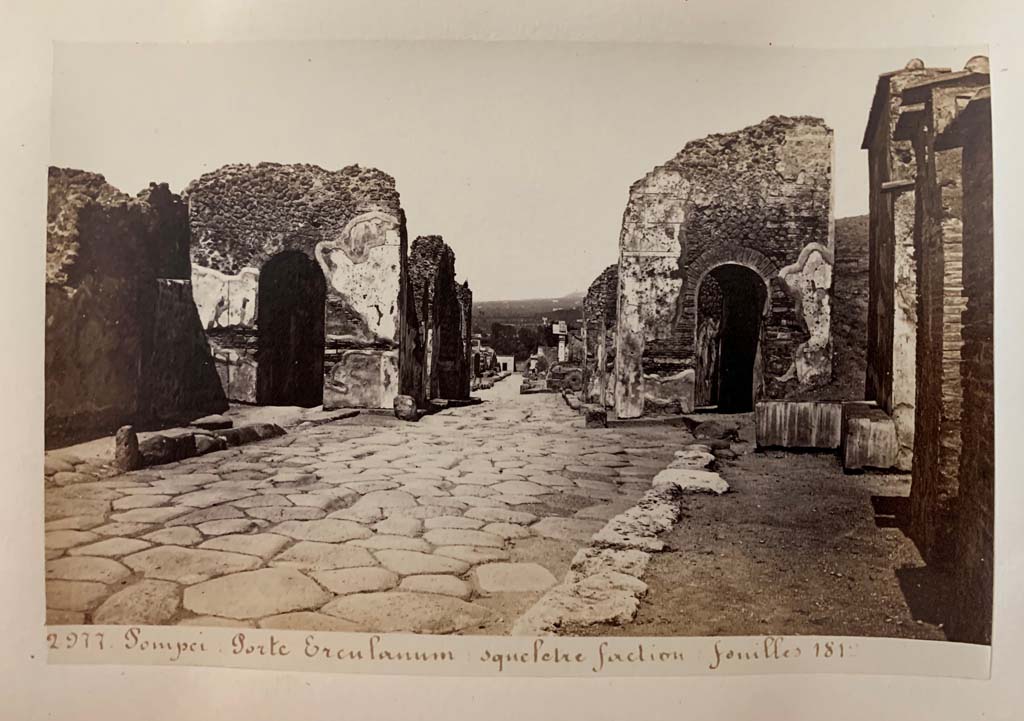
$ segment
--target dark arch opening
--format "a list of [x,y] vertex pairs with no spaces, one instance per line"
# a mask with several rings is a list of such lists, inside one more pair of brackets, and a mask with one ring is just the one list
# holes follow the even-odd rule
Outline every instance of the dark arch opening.
[[296,251],[286,251],[271,258],[262,268],[259,278],[257,305],[258,344],[257,351],[257,403],[264,405],[290,405],[313,407],[323,403],[326,281],[318,264],[303,253]]
[[719,412],[747,412],[752,410],[758,383],[758,368],[762,314],[767,294],[765,282],[756,272],[742,265],[727,264],[716,267],[706,274],[698,291],[697,306],[696,373],[696,401],[698,406],[715,406]]

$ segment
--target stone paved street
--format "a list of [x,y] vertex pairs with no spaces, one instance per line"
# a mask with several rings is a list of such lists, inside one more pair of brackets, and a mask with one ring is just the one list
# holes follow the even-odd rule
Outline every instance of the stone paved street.
[[573,557],[608,520],[633,505],[651,485],[651,478],[672,459],[671,429],[588,430],[557,394],[519,396],[519,377],[514,376],[479,394],[486,402],[427,416],[417,423],[404,423],[388,415],[371,414],[290,433],[286,436],[175,463],[108,477],[70,455],[51,454],[47,461],[46,524],[48,623],[231,625],[317,630],[504,634],[545,591],[563,580]]

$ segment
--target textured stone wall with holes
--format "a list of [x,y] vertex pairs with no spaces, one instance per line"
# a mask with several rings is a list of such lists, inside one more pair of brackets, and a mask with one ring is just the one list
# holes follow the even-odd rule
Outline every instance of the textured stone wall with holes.
[[620,238],[618,312],[616,333],[615,404],[619,417],[636,417],[651,411],[688,412],[694,408],[697,358],[698,290],[704,275],[722,264],[742,264],[756,272],[767,286],[759,359],[762,394],[770,398],[784,398],[827,383],[831,378],[830,304],[832,259],[832,131],[818,118],[774,116],[752,127],[691,142],[674,158],[631,186]]
[[402,302],[407,243],[405,221],[393,178],[378,170],[351,166],[332,172],[316,166],[263,163],[252,165],[228,165],[200,177],[186,188],[192,237],[192,280],[197,307],[217,359],[219,373],[231,399],[256,403],[258,312],[256,304],[260,268],[269,260],[284,251],[299,251],[316,261],[327,280],[324,407],[390,407],[399,389],[399,357],[403,352]]
[[619,277],[617,264],[611,264],[590,285],[583,302],[584,315],[588,324],[588,374],[586,380],[587,387],[586,392],[588,402],[609,407],[613,402],[615,345],[615,331],[617,316]]
[[185,204],[163,184],[154,184],[133,198],[108,184],[101,175],[72,169],[49,168],[46,277],[45,434],[49,445],[102,435],[128,422],[143,428],[167,420],[181,420],[224,410],[227,406],[192,299],[189,277],[189,232]]

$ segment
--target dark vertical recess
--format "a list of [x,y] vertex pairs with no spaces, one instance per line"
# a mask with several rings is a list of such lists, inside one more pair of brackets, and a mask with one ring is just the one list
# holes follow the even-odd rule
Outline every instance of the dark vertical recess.
[[260,273],[257,303],[258,346],[257,357],[257,402],[263,405],[291,405],[312,407],[323,404],[326,282],[318,264],[303,253],[289,250],[276,256],[266,263]]

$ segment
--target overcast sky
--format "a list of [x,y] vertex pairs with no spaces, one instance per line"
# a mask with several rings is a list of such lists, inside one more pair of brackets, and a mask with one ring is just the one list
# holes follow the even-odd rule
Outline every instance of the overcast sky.
[[55,49],[51,163],[103,173],[109,182],[132,195],[156,179],[179,191],[193,178],[229,162],[309,162],[332,170],[351,164],[378,167],[396,178],[411,236],[440,233],[455,251],[459,279],[468,279],[477,300],[557,296],[585,288],[606,265],[615,262],[622,215],[631,183],[676,154],[688,140],[745,127],[774,114],[819,116],[836,132],[836,218],[867,212],[866,155],[860,145],[877,76],[919,56],[930,66],[958,68],[984,48],[865,50],[835,51],[641,44],[388,43],[299,45],[60,45]]

